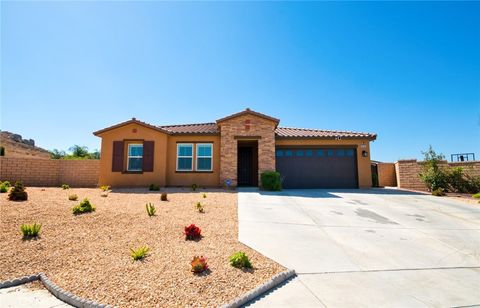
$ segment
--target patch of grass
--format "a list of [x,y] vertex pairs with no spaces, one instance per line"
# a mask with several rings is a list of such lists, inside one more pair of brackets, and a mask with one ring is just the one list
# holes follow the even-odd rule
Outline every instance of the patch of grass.
[[131,248],[130,250],[131,252],[130,254],[134,262],[135,261],[144,259],[149,251],[149,247],[147,246],[142,246],[135,249]]
[[71,201],[76,201],[78,200],[78,196],[76,194],[72,194],[68,196],[68,199]]
[[479,199],[480,199],[480,192],[478,193],[477,193],[471,196],[474,198]]
[[153,204],[149,203],[147,203],[146,206],[146,210],[149,217],[155,216],[156,210],[155,206]]
[[162,193],[161,196],[161,201],[168,201],[167,194],[168,193]]
[[230,256],[230,262],[231,266],[238,268],[246,268],[251,269],[252,267],[251,263],[247,255],[243,252],[239,251]]
[[71,188],[70,187],[68,184],[62,184],[61,187],[63,190],[67,190]]
[[152,191],[159,191],[160,189],[160,185],[154,184],[150,184],[149,186],[149,190]]
[[35,223],[33,224],[22,224],[20,228],[24,238],[31,238],[36,237],[39,235],[41,228],[42,225],[40,224]]
[[81,203],[76,206],[72,208],[72,213],[76,215],[85,213],[92,212],[96,210],[96,207],[90,203],[90,202],[86,197]]

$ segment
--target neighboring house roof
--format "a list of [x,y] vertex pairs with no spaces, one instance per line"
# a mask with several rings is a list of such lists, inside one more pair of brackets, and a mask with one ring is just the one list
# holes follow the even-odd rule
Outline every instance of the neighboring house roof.
[[172,125],[158,126],[172,134],[218,134],[219,132],[218,127],[216,123],[199,123],[195,124]]
[[372,140],[376,140],[376,134],[366,133],[361,132],[343,131],[328,130],[310,129],[300,128],[282,127],[278,127],[275,132],[277,137],[286,138],[364,138]]
[[280,120],[276,118],[257,112],[250,110],[252,109],[246,108],[245,110],[222,118],[217,120],[216,122],[218,123],[244,115],[253,115],[272,121],[276,123],[277,126],[280,121]]

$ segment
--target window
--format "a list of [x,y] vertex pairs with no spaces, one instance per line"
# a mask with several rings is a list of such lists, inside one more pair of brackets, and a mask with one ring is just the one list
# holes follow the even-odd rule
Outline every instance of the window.
[[292,151],[290,150],[286,150],[285,152],[285,156],[290,157],[292,156]]
[[334,155],[334,150],[332,149],[328,149],[327,152],[327,156],[330,157]]
[[283,150],[276,150],[276,157],[283,157]]
[[177,166],[176,170],[179,171],[192,171],[193,169],[193,144],[177,144]]
[[322,150],[317,150],[317,156],[320,157],[324,156],[324,151]]
[[349,157],[353,157],[354,155],[354,150],[352,149],[347,149],[346,151],[346,155]]
[[199,171],[211,171],[213,170],[212,166],[213,148],[213,144],[197,144],[196,147],[197,152],[196,153],[196,170]]
[[306,150],[306,152],[305,152],[307,157],[312,157],[313,155],[313,151],[311,150]]
[[304,155],[304,151],[302,150],[297,150],[296,152],[296,156],[299,157],[303,157]]
[[344,157],[345,155],[345,150],[341,149],[338,149],[336,152],[337,156],[340,157]]
[[128,144],[128,148],[127,167],[127,171],[142,171],[143,155],[143,144],[135,144],[131,143],[133,144]]

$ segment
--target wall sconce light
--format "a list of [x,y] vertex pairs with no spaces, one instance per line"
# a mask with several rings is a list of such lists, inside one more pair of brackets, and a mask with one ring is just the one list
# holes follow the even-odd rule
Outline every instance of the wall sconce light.
[[362,151],[362,156],[365,157],[369,156],[368,155],[368,152],[365,150]]

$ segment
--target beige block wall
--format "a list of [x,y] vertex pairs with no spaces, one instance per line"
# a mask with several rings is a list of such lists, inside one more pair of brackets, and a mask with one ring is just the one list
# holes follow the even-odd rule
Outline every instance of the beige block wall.
[[[162,132],[137,124],[130,124],[105,132],[99,135],[102,139],[101,150],[99,185],[109,185],[113,187],[146,187],[151,184],[156,184],[164,187],[167,183],[166,178],[167,149],[168,135]],[[124,173],[120,172],[112,172],[113,141],[122,141],[124,140],[137,140],[154,141],[154,171],[135,174]]]
[[395,169],[395,163],[378,163],[377,166],[379,185],[380,187],[391,186],[389,187],[397,186],[396,174]]
[[67,184],[73,187],[93,187],[97,186],[99,177],[100,164],[100,160],[61,160],[34,158],[0,157],[0,180],[3,181],[7,180],[13,183],[18,180],[22,181],[26,186],[59,186],[63,184]]
[[[275,170],[275,122],[253,115],[243,115],[219,123],[221,135],[220,160],[221,167],[220,172],[220,179],[221,183],[228,179],[232,180],[232,185],[237,186],[237,158],[238,140],[234,137],[241,137],[246,138],[251,137],[258,140],[258,175],[260,184],[260,174],[265,171],[271,170]],[[248,119],[250,122],[250,129],[246,129],[245,124]]]
[[[167,161],[167,186],[185,186],[195,184],[202,186],[213,186],[217,187],[221,185],[220,180],[220,136],[216,135],[206,136],[187,136],[184,135],[180,136],[169,136],[168,140]],[[177,143],[213,143],[213,170],[210,172],[200,172],[196,171],[190,172],[176,172],[177,147]],[[196,151],[194,146],[194,167],[196,162]]]
[[[317,139],[276,139],[276,145],[283,146],[301,146],[305,145],[318,146],[351,146],[357,148],[358,183],[360,188],[369,188],[372,186],[371,173],[371,165],[370,154],[369,141],[364,139],[343,139],[339,140]],[[367,157],[362,157],[362,150],[366,150],[368,153]]]

